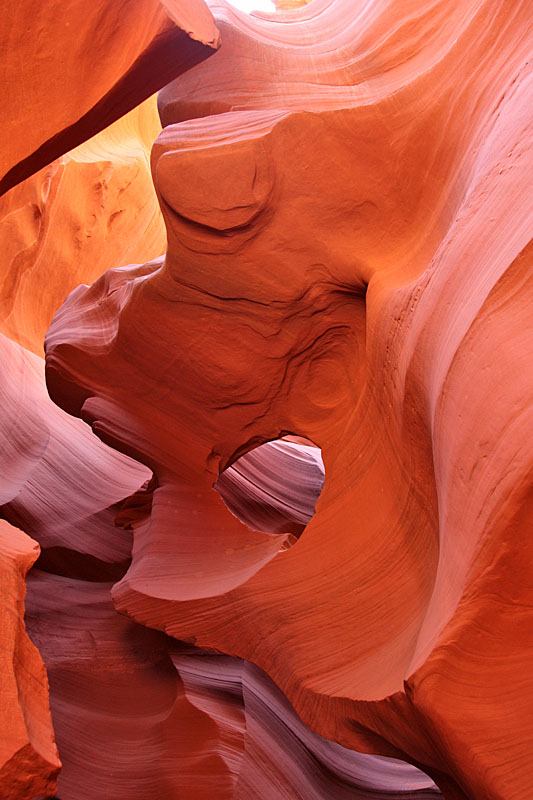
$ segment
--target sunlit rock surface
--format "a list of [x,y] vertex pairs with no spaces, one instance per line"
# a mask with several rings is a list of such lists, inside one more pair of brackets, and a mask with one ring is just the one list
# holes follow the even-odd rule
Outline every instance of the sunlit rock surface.
[[163,253],[166,246],[166,234],[151,178],[149,160],[152,143],[161,130],[154,96],[102,132],[15,187],[0,199],[0,245],[2,253],[2,272],[0,276],[0,331],[39,355],[43,355],[44,336],[55,311],[71,290],[81,283],[91,283],[113,264],[117,266],[130,261],[143,261]]
[[[14,188],[0,199],[0,237],[3,265],[0,286],[1,330],[12,338],[0,334],[2,381],[0,393],[0,513],[18,527],[35,535],[42,548],[40,566],[91,580],[116,580],[124,574],[130,560],[131,536],[113,525],[121,501],[150,478],[150,471],[102,445],[84,423],[69,416],[50,401],[45,388],[43,359],[33,354],[43,352],[43,337],[56,308],[75,285],[95,279],[109,264],[109,255],[118,264],[131,257],[141,259],[163,252],[166,238],[149,171],[149,149],[160,128],[153,98],[96,137]],[[48,686],[44,665],[23,632],[23,574],[38,555],[38,545],[24,561],[20,557],[2,541],[1,557],[10,558],[19,566],[19,601],[16,610],[16,657],[12,667],[2,666],[3,761],[0,776],[0,796],[6,800],[24,800],[53,792],[60,763],[55,749],[48,700]],[[7,572],[2,581],[3,598],[8,605],[13,599]],[[20,712],[11,696],[14,679],[20,687]],[[23,543],[32,541],[12,527]],[[7,618],[6,638],[15,622]]]
[[0,35],[1,81],[3,90],[2,151],[0,162],[0,193],[4,192],[107,126],[150,96],[167,82],[212,53],[219,43],[218,31],[203,0],[95,0],[89,4],[83,0],[22,0],[16,3],[5,0],[2,4],[2,27]]
[[281,11],[288,10],[293,10],[302,7],[307,4],[311,0],[273,0],[275,6],[277,10]]
[[[89,290],[76,290],[56,316],[47,338],[48,385],[55,401],[87,420],[102,439],[146,464],[156,475],[150,515],[135,530],[132,566],[112,591],[117,609],[143,624],[254,663],[274,679],[309,728],[349,748],[405,759],[422,767],[452,800],[526,800],[530,793],[531,679],[523,653],[531,646],[530,579],[531,375],[531,124],[530,7],[525,1],[505,7],[488,2],[368,3],[317,1],[279,21],[245,16],[226,6],[212,5],[225,44],[218,53],[164,90],[159,101],[165,127],[152,152],[153,173],[168,231],[167,259],[113,272]],[[313,440],[322,450],[326,479],[314,516],[296,545],[287,550],[284,534],[259,534],[230,514],[211,488],[220,471],[260,443],[290,433]]]

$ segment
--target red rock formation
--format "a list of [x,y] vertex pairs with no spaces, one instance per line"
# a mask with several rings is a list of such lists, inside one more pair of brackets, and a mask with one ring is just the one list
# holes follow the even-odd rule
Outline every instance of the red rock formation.
[[0,712],[0,795],[3,800],[17,800],[42,794],[51,794],[55,791],[57,775],[61,766],[55,744],[49,708],[47,676],[42,660],[35,646],[26,635],[24,620],[25,575],[39,554],[39,545],[22,532],[0,519],[0,584],[2,588],[2,601],[0,607],[0,673],[2,677]]
[[184,649],[183,645],[172,652],[172,659],[191,698],[212,715],[218,699],[218,717],[225,706],[225,717],[229,701],[242,703],[244,751],[232,797],[236,800],[247,800],[251,797],[304,797],[310,800],[328,800],[333,797],[343,800],[434,800],[441,796],[429,779],[412,766],[390,759],[357,753],[321,738],[302,723],[280,691],[261,670],[249,663],[192,648]]
[[[333,792],[348,800],[378,800],[378,790],[418,790],[417,800],[435,797],[429,780],[404,766],[373,764],[308,732],[273,685],[239,661],[203,653],[130,621],[114,612],[110,596],[111,584],[127,569],[132,535],[115,527],[116,500],[140,484],[148,472],[99,442],[82,422],[65,414],[46,397],[41,376],[42,360],[3,338],[2,360],[18,380],[6,382],[2,405],[12,413],[5,417],[0,450],[4,455],[3,469],[20,480],[2,485],[4,499],[15,498],[2,507],[3,515],[30,530],[43,546],[37,567],[28,578],[27,626],[45,661],[50,681],[53,722],[63,765],[57,791],[62,800],[101,798],[105,792],[114,798],[188,798],[248,798],[251,785],[265,796],[278,790],[290,798],[305,790],[310,798],[329,800]],[[18,765],[16,775],[4,775],[0,796],[27,800],[42,788],[37,782],[25,793]],[[299,764],[297,770],[271,772],[262,754],[275,746],[289,754],[284,758]],[[287,459],[285,448],[268,446],[267,461],[274,470],[276,453]],[[263,485],[257,475],[259,497],[264,497],[269,484]],[[11,439],[17,417],[26,423]],[[316,762],[320,763],[320,781],[315,784]],[[299,517],[306,510],[297,506],[291,513]],[[33,775],[42,776],[40,762]],[[247,474],[241,465],[239,475]]]
[[192,702],[170,658],[167,637],[129,621],[114,610],[110,596],[111,583],[84,581],[35,571],[29,581],[28,627],[45,660],[50,679],[52,711],[59,749],[64,757],[57,791],[62,800],[73,800],[82,796],[88,800],[101,800],[104,796],[120,800],[161,798],[172,800],[194,796],[201,800],[231,798],[236,771],[242,758],[242,712],[229,706],[219,720]]
[[[351,2],[316,0],[285,25],[216,7],[225,46],[211,59],[192,70],[161,95],[164,129],[153,152],[153,172],[168,230],[167,259],[110,272],[89,289],[76,289],[56,316],[47,340],[48,385],[56,401],[91,424],[99,438],[145,463],[157,477],[150,517],[135,529],[132,567],[113,592],[117,609],[146,625],[257,664],[279,685],[304,722],[317,732],[349,748],[406,759],[430,773],[449,800],[527,800],[531,789],[531,678],[523,653],[531,645],[529,520],[531,508],[531,338],[528,334],[530,295],[531,31],[529,3],[517,0],[508,7],[488,0],[442,0],[409,6],[380,0],[356,10]],[[314,517],[295,546],[282,552],[283,537],[253,532],[229,513],[211,487],[219,472],[258,444],[287,433],[308,437],[321,447],[327,477]]]
[[127,0],[99,0],[88,5],[84,0],[68,0],[64,2],[29,0],[14,3],[5,1],[2,5],[2,28],[0,39],[3,98],[2,159],[0,163],[0,194],[4,192],[112,123],[183,71],[211,54],[218,45],[218,32],[203,0],[142,0],[132,3]]
[[[109,580],[117,580],[127,567],[132,537],[112,524],[118,506],[101,509],[140,484],[147,471],[100,443],[82,422],[65,414],[46,397],[41,377],[42,361],[5,338],[2,360],[17,377],[2,398],[3,407],[13,411],[5,420],[1,449],[5,471],[18,476],[23,487],[3,484],[3,499],[14,496],[1,513],[31,531],[42,544],[42,553],[28,580],[27,626],[45,661],[50,681],[53,723],[63,764],[57,794],[64,800],[102,797],[177,800],[183,798],[248,798],[251,785],[266,797],[277,791],[290,798],[304,791],[314,800],[329,800],[333,793],[347,800],[376,800],[392,786],[401,798],[415,788],[417,800],[436,797],[428,779],[403,765],[374,764],[309,732],[268,680],[239,661],[198,651],[118,616],[111,603]],[[272,771],[261,753],[281,748],[298,769]],[[28,793],[8,775],[1,785],[0,794],[14,790],[17,800],[30,800],[41,787],[37,783]],[[274,468],[276,452],[287,460],[285,449],[268,446],[267,462]],[[10,442],[16,413],[26,424]],[[258,475],[260,498],[270,486],[262,486]],[[292,513],[300,517],[306,508],[296,507]],[[315,781],[317,761],[321,780]],[[247,474],[241,465],[239,475]]]
[[[92,281],[108,267],[110,255],[117,265],[129,260],[144,260],[164,251],[165,233],[149,171],[149,150],[160,129],[154,97],[87,142],[11,190],[0,201],[0,237],[4,264],[0,292],[2,332],[40,354],[44,335],[56,307],[79,281]],[[5,517],[36,533],[43,548],[39,566],[89,579],[120,578],[129,563],[131,538],[112,524],[117,509],[106,507],[124,498],[148,478],[150,473],[135,464],[130,470],[122,457],[99,444],[84,425],[64,414],[48,400],[44,383],[43,362],[0,335],[3,375],[0,391],[0,499]],[[120,57],[95,66],[92,85],[85,82],[85,97],[72,97],[70,106],[63,91],[68,80],[78,83],[83,65],[76,37],[68,56],[51,37],[54,25],[63,26],[71,4],[54,23],[50,5],[42,7],[50,25],[47,42],[26,65],[23,50],[35,46],[31,30],[25,41],[16,33],[29,9],[12,7],[4,15],[4,30],[13,59],[3,62],[4,74],[11,80],[15,56],[30,69],[18,73],[16,85],[11,82],[5,94],[4,124],[7,128],[4,168],[51,131],[60,134],[37,152],[38,165],[106,125],[106,103],[113,119],[166,80],[166,76],[211,53],[212,48],[186,43],[186,37],[154,4],[144,3],[144,11],[153,17],[139,37],[139,26],[104,32],[111,19],[97,22],[97,8],[82,9],[88,39],[92,23],[99,24],[100,44],[111,35],[123,50]],[[54,791],[59,764],[51,730],[46,674],[35,648],[19,630],[17,634],[15,667],[4,664],[1,672],[8,700],[3,707],[3,746],[0,797],[19,800]],[[110,89],[114,80],[118,83],[107,98],[79,124],[60,132],[70,117],[82,116],[88,102]],[[187,23],[193,37],[209,29],[209,14],[198,7]],[[26,571],[31,562],[20,553],[7,549],[3,557]],[[126,66],[132,56],[137,64],[121,83],[112,69]],[[32,155],[9,174],[18,178],[37,163]],[[15,628],[7,616],[6,638],[24,625],[19,601]],[[27,104],[9,108],[9,100],[24,87]],[[21,694],[20,710],[12,703],[11,686],[17,680]],[[60,76],[67,58],[74,55],[76,71]],[[178,57],[156,70],[169,46]],[[31,104],[31,91],[42,91],[41,77],[48,92]],[[35,117],[42,106],[47,108],[46,122]],[[40,74],[35,64],[40,58],[47,71]],[[143,80],[134,77],[137,66],[143,67]],[[16,589],[22,599],[23,582],[20,578]],[[155,37],[157,26],[168,31]],[[33,692],[26,676],[33,676]],[[77,37],[84,26],[77,22]],[[181,53],[175,49],[181,36]],[[18,128],[24,118],[29,124]]]

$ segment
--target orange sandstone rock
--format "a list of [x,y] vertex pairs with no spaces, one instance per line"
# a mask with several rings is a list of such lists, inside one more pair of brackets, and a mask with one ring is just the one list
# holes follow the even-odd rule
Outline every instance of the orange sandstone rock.
[[[221,4],[214,8],[225,44],[215,56],[166,88],[159,101],[165,127],[153,151],[153,173],[168,231],[168,256],[147,264],[111,271],[88,289],[76,289],[56,315],[47,338],[47,374],[50,393],[67,411],[80,415],[104,441],[146,464],[156,476],[150,517],[135,529],[132,566],[113,591],[116,607],[140,623],[252,662],[269,674],[312,730],[349,748],[405,759],[429,772],[448,800],[528,800],[533,780],[528,754],[531,749],[531,583],[530,508],[532,415],[530,308],[531,302],[531,29],[529,3],[517,0],[508,8],[488,0],[441,0],[408,5],[377,0],[360,8],[350,1],[314,0],[309,7],[278,20],[247,17]],[[295,546],[286,551],[286,535],[254,532],[230,514],[211,487],[221,471],[258,444],[288,434],[310,438],[323,450],[326,480],[315,514]]]
[[3,98],[2,158],[0,164],[0,193],[4,192],[104,128],[147,98],[181,72],[211,54],[218,45],[218,32],[203,0],[138,0],[98,0],[88,5],[84,0],[70,0],[66,2],[31,0],[15,3],[4,1],[2,7],[2,29],[0,40]]
[[350,800],[435,800],[440,796],[430,780],[410,765],[356,753],[313,734],[299,719],[277,687],[259,669],[240,660],[196,649],[133,622],[115,612],[110,598],[110,583],[85,581],[34,570],[28,580],[28,629],[43,654],[50,678],[52,714],[63,765],[58,784],[58,795],[66,800],[77,798],[82,785],[84,798],[98,800],[106,794],[118,800],[163,798],[167,800],[249,800],[250,796]]
[[124,263],[147,260],[165,252],[166,234],[150,174],[149,157],[151,146],[161,129],[156,108],[156,99],[152,97],[102,132],[24,181],[0,198],[0,243],[3,265],[0,281],[0,331],[42,356],[44,336],[55,311],[70,291],[80,283],[92,283],[112,263],[118,266]]
[[44,658],[50,679],[52,714],[63,765],[58,784],[58,796],[67,800],[83,797],[89,800],[111,797],[115,800],[143,800],[192,798],[230,800],[243,755],[244,714],[235,702],[219,700],[207,688],[204,704],[183,682],[171,659],[169,637],[138,625],[115,612],[111,600],[110,583],[69,578],[37,570],[29,578],[28,627]]
[[302,7],[312,0],[273,0],[275,6],[277,10],[281,11],[286,10],[293,10]]
[[55,743],[49,707],[49,688],[45,668],[36,647],[27,636],[24,621],[25,575],[39,554],[39,545],[21,531],[0,519],[0,583],[2,590],[0,613],[0,672],[1,676],[0,729],[0,797],[4,800],[28,800],[40,794],[52,795],[55,791],[57,775],[61,766]]

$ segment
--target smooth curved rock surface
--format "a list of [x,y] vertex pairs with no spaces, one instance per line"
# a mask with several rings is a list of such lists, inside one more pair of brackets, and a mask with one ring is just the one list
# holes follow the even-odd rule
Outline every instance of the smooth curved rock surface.
[[[150,467],[156,480],[150,517],[135,529],[132,567],[113,591],[116,608],[145,625],[253,662],[277,682],[304,722],[319,734],[350,748],[405,759],[429,772],[449,800],[530,800],[531,678],[525,653],[531,652],[531,548],[529,543],[531,475],[531,248],[532,92],[530,7],[521,0],[504,7],[487,0],[441,0],[407,6],[382,0],[355,7],[350,1],[316,0],[278,22],[244,15],[221,4],[213,6],[225,47],[164,91],[159,102],[165,128],[152,152],[153,173],[167,227],[169,249],[166,259],[110,272],[90,289],[77,289],[57,313],[47,338],[47,380],[55,402],[91,423],[97,436]],[[283,537],[254,532],[231,515],[211,488],[223,468],[256,446],[289,433],[309,438],[322,449],[327,479],[314,516],[296,545],[285,553]]]
[[2,677],[0,712],[0,795],[3,800],[21,800],[43,794],[50,795],[55,792],[57,775],[61,766],[56,747],[49,707],[49,689],[45,667],[37,649],[27,636],[24,619],[25,576],[39,554],[39,545],[23,532],[0,520],[0,583],[2,591],[0,610],[0,673]]
[[203,0],[97,0],[88,5],[84,0],[46,0],[22,0],[16,4],[5,0],[2,4],[2,30],[0,35],[1,81],[3,89],[2,156],[0,162],[0,195],[63,154],[82,143],[129,111],[183,71],[210,55],[218,45],[219,36],[211,15]]
[[172,659],[191,697],[205,709],[216,707],[213,700],[218,697],[219,709],[238,698],[244,717],[243,743],[244,751],[233,795],[236,800],[245,800],[253,796],[286,798],[303,797],[313,800],[327,800],[332,797],[342,800],[409,800],[430,800],[441,796],[430,779],[412,766],[395,760],[357,753],[330,742],[313,733],[301,722],[284,696],[268,677],[251,663],[182,646],[172,651]]

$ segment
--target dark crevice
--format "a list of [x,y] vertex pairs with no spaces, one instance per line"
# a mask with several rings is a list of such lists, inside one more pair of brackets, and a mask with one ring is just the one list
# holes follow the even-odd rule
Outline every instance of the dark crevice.
[[43,549],[34,566],[36,568],[49,573],[72,579],[93,582],[116,582],[124,576],[130,565],[132,559],[128,559],[118,562],[106,562],[94,556],[66,548],[57,546]]

